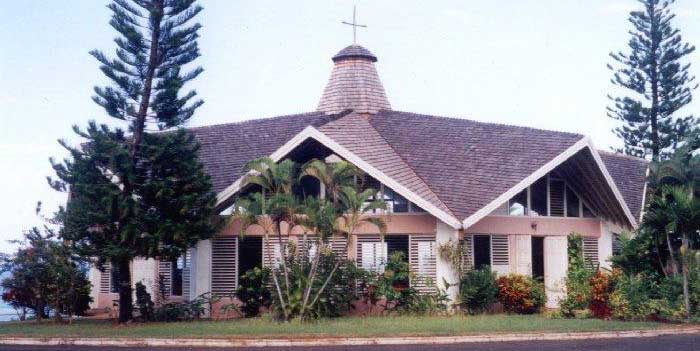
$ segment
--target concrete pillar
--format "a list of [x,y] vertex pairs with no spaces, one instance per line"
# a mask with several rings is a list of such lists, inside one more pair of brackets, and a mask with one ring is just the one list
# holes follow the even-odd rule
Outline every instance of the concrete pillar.
[[194,254],[193,261],[196,272],[193,278],[195,288],[194,289],[194,295],[192,298],[211,291],[211,276],[212,272],[211,267],[211,240],[202,240],[197,245]]
[[91,284],[90,298],[91,296],[92,300],[90,304],[90,308],[97,308],[99,302],[98,300],[99,296],[101,272],[96,268],[96,266],[91,264],[89,271],[88,277]]
[[613,239],[613,231],[620,233],[622,229],[609,222],[601,221],[601,235],[598,240],[598,255],[600,263],[600,267],[604,269],[612,269],[612,263],[610,260],[613,254],[612,251]]
[[156,266],[156,261],[153,259],[135,258],[132,262],[132,287],[135,295],[136,287],[136,283],[140,282],[145,286],[148,293],[154,298],[154,287],[157,285],[156,276],[157,271]]
[[568,267],[568,242],[566,236],[549,236],[544,238],[544,260],[546,303],[547,308],[559,308],[559,301],[566,297],[566,278]]
[[[457,284],[460,277],[457,276],[457,271],[452,267],[451,263],[441,258],[439,254],[436,253],[436,285],[441,289],[445,290],[452,302],[457,301],[458,291],[458,286],[453,285],[447,290],[444,283],[444,280],[451,284]],[[437,222],[436,235],[436,248],[449,241],[458,242],[459,238],[459,234],[458,230],[451,227],[443,222],[438,220]]]
[[512,257],[514,257],[512,271],[517,274],[532,276],[532,240],[530,235],[511,235],[511,249]]

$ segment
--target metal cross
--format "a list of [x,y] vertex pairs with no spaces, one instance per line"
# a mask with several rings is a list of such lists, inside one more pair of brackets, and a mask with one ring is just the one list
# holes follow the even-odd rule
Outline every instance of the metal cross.
[[354,6],[353,9],[353,18],[352,23],[346,22],[347,21],[342,21],[342,25],[343,24],[349,25],[353,27],[353,44],[356,44],[356,29],[357,27],[368,28],[366,27],[368,26],[364,25],[357,24],[356,19],[356,6]]

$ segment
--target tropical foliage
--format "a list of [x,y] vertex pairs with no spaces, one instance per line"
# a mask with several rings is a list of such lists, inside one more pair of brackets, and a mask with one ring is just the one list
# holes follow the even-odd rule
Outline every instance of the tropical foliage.
[[271,293],[267,286],[269,279],[270,273],[269,269],[265,268],[254,267],[243,274],[239,279],[239,285],[236,291],[236,296],[242,303],[241,309],[245,317],[254,317],[258,315],[261,307],[269,307],[271,303]]
[[543,284],[530,277],[516,274],[511,274],[497,278],[498,292],[498,299],[501,303],[505,311],[510,313],[527,314],[537,313],[544,305],[545,301],[545,294]]
[[459,305],[462,310],[471,314],[475,314],[483,312],[487,309],[489,305],[497,301],[498,287],[496,280],[496,273],[492,272],[488,266],[482,268],[468,271],[463,274],[459,287]]
[[[307,318],[314,317],[316,305],[328,289],[334,289],[330,285],[343,262],[338,259],[329,266],[324,265],[324,254],[331,251],[330,240],[337,237],[345,238],[348,245],[353,234],[363,225],[375,226],[382,235],[385,231],[384,221],[370,215],[374,210],[384,208],[384,202],[375,199],[377,190],[373,189],[362,190],[355,180],[362,174],[355,167],[344,161],[329,163],[313,160],[302,166],[290,160],[284,160],[278,163],[268,158],[261,158],[248,163],[245,184],[254,189],[236,201],[233,219],[242,222],[242,235],[253,226],[262,229],[265,242],[276,242],[279,249],[279,266],[272,270],[274,308],[281,320],[289,320],[296,317]],[[288,237],[296,229],[313,235],[312,244],[315,249],[312,255],[301,255],[299,259],[292,256],[284,243],[283,237]],[[301,182],[308,177],[316,179],[325,191],[319,196],[306,195]]]
[[35,318],[40,319],[47,317],[51,313],[58,320],[65,316],[81,315],[88,310],[91,301],[90,294],[91,285],[87,278],[85,265],[73,254],[68,246],[57,240],[54,232],[47,228],[44,235],[38,228],[34,228],[25,234],[25,240],[17,243],[21,245],[15,254],[3,258],[0,264],[0,272],[10,272],[9,277],[5,278],[0,284],[3,290],[2,299],[20,312],[20,318],[24,319],[28,309]]
[[561,314],[566,317],[575,317],[587,310],[591,297],[591,289],[590,280],[597,271],[585,262],[583,252],[583,247],[582,236],[573,233],[568,236],[568,266],[566,282],[566,297],[560,303]]

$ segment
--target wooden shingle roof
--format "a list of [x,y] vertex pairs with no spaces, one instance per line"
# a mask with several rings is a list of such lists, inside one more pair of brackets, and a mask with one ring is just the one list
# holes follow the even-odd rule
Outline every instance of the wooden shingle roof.
[[[307,127],[311,126],[437,208],[455,218],[462,220],[472,215],[573,145],[583,139],[583,135],[523,127],[480,122],[469,120],[425,115],[396,111],[381,111],[373,115],[345,112],[334,115],[316,112],[190,129],[201,145],[200,158],[213,180],[215,191],[220,192],[242,176],[245,163],[256,158],[270,155]],[[633,215],[639,217],[645,180],[646,163],[626,156],[601,153],[604,163]]]

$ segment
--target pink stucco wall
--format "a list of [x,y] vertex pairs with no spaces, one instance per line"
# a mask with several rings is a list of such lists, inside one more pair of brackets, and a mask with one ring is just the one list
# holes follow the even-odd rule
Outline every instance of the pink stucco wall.
[[[436,219],[431,215],[424,212],[419,214],[405,214],[383,215],[378,215],[375,217],[383,218],[387,226],[387,233],[392,234],[435,234],[436,230]],[[241,226],[240,221],[234,220],[227,224],[218,234],[223,236],[232,235],[239,235]],[[375,226],[368,224],[360,226],[356,232],[357,235],[370,234],[378,234],[379,232]],[[247,229],[247,235],[263,235],[264,232],[262,227],[258,225],[253,225]],[[303,234],[302,228],[296,227],[291,234],[299,235]],[[282,229],[283,234],[287,232],[287,227],[285,223]]]
[[504,216],[492,215],[484,218],[472,226],[466,229],[464,233],[471,234],[498,234],[550,236],[567,235],[573,232],[586,236],[595,237],[599,237],[601,233],[601,223],[600,219],[594,218],[571,218],[549,217],[509,216]]

